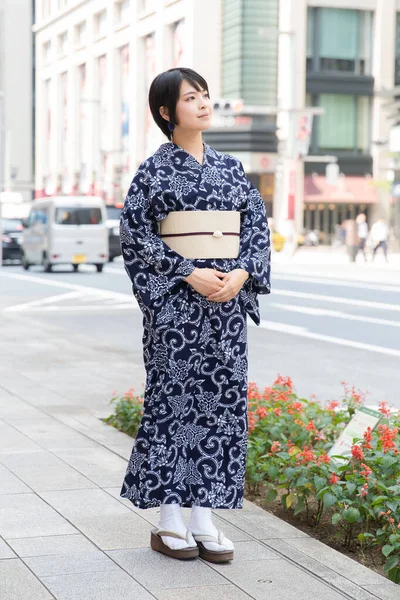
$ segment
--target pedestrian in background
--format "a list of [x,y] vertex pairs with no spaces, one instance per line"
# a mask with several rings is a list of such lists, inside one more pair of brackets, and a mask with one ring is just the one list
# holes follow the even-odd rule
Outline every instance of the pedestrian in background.
[[350,261],[355,262],[358,251],[358,238],[357,225],[355,219],[347,219],[342,223],[345,233],[345,242]]
[[[185,559],[199,556],[212,562],[225,562],[233,558],[235,545],[213,524],[211,509],[242,509],[247,448],[247,313],[257,325],[260,321],[257,295],[270,292],[270,238],[263,198],[247,177],[240,161],[233,156],[215,150],[202,141],[202,132],[211,126],[212,107],[207,82],[192,69],[174,68],[157,76],[150,86],[149,103],[154,120],[169,140],[140,165],[130,187],[121,216],[121,244],[124,263],[143,317],[143,346],[146,380],[143,415],[120,495],[142,509],[160,506],[160,522],[151,534],[151,548],[174,558]],[[188,526],[183,522],[182,507],[192,507]]]
[[376,253],[379,248],[383,248],[382,249],[387,263],[388,262],[387,251],[388,227],[383,216],[374,223],[371,229],[371,237],[373,245],[373,260],[374,260]]
[[369,232],[366,216],[365,214],[361,213],[356,218],[358,238],[359,241],[358,246],[358,253],[360,250],[363,254],[365,262],[367,262],[366,249],[366,244],[368,236],[368,230]]

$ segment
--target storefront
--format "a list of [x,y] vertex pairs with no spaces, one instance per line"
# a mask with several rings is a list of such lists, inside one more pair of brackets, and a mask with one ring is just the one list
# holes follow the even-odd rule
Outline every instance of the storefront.
[[341,176],[336,186],[328,185],[325,177],[320,175],[306,175],[304,189],[304,227],[306,231],[318,231],[320,243],[331,244],[337,236],[338,230],[343,222],[348,219],[355,219],[360,212],[366,214],[368,223],[371,224],[371,216],[372,210],[378,201],[377,192],[371,177]]

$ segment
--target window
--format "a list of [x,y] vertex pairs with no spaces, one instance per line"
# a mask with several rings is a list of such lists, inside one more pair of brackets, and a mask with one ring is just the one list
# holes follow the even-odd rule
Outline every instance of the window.
[[77,46],[81,46],[85,44],[86,43],[87,35],[86,21],[84,21],[80,23],[75,27],[75,42]]
[[58,52],[59,56],[65,56],[67,53],[67,43],[68,39],[67,32],[63,32],[65,33],[59,35],[58,38]]
[[102,223],[102,214],[100,208],[78,207],[57,207],[55,214],[55,223],[59,225],[96,225]]
[[128,21],[130,4],[129,0],[121,0],[115,4],[115,21],[117,24],[122,23]]
[[51,55],[51,41],[49,40],[43,44],[43,61],[46,63],[50,61]]
[[[370,97],[341,94],[321,94],[312,98],[312,104],[325,108],[325,113],[318,118],[313,137],[314,151],[326,152],[339,151],[347,151],[365,154],[369,152],[370,142],[371,102]],[[309,103],[312,97],[308,96]]]
[[307,22],[307,70],[315,72],[330,72],[349,73],[357,75],[366,75],[371,73],[372,23],[372,13],[368,11],[362,11],[346,9],[322,8],[309,8]]
[[107,11],[105,10],[100,11],[102,12],[97,13],[94,17],[94,32],[96,36],[103,36],[106,34],[107,26]]

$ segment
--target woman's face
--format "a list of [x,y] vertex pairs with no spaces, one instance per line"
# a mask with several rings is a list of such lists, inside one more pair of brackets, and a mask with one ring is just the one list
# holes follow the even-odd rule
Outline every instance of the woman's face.
[[212,104],[207,91],[203,90],[198,91],[187,81],[183,79],[180,90],[180,95],[176,107],[176,115],[177,127],[182,130],[201,131],[208,129],[211,125],[212,111]]

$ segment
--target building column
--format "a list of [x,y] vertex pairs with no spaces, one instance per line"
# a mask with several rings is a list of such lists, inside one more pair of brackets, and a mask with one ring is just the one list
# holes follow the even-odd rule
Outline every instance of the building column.
[[307,0],[280,0],[279,12],[278,93],[278,111],[277,124],[279,131],[279,149],[280,163],[277,173],[274,198],[273,213],[275,229],[293,240],[295,245],[296,232],[300,231],[303,227],[304,181],[304,167],[303,160],[297,157],[293,148],[293,136],[299,112],[305,105],[306,74],[305,65],[307,30]]
[[[375,15],[375,32],[372,53],[373,58],[372,73],[375,79],[375,86],[376,90],[387,89],[393,89],[394,83],[396,28],[396,0],[386,0],[377,3]],[[372,119],[372,141],[379,142],[385,142],[389,139],[390,129],[390,122],[387,118],[388,111],[383,105],[388,102],[387,98],[375,96],[373,100]],[[373,170],[373,176],[376,181],[386,180],[387,173],[390,168],[387,146],[380,146],[372,144]],[[391,196],[389,192],[384,190],[379,186],[378,191],[379,204],[374,211],[373,220],[380,216],[384,216],[388,221],[390,213],[390,206]]]

